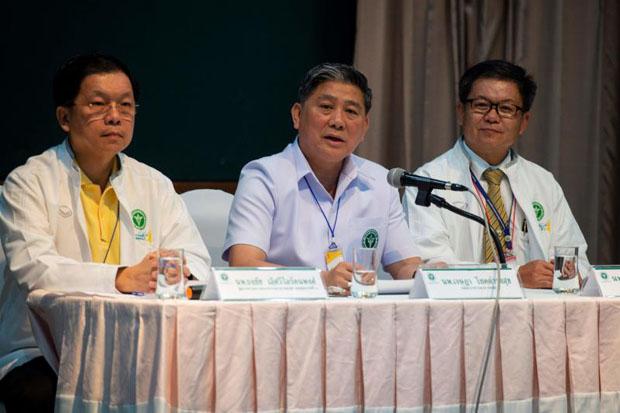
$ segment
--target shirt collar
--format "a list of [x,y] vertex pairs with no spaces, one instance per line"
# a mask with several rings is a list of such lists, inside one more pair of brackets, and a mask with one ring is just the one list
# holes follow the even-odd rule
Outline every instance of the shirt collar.
[[[368,186],[372,186],[372,180],[363,173],[358,166],[360,158],[359,158],[354,155],[350,155],[344,160],[344,164],[341,171],[336,192],[336,200],[352,182],[362,182]],[[298,136],[292,144],[293,153],[296,169],[298,182],[303,179],[313,179],[316,183],[322,187],[299,146],[298,139]]]
[[[115,157],[114,162],[112,168],[112,174],[111,172],[107,185],[106,183],[106,188],[110,186],[112,184],[110,184],[113,178],[118,175],[119,167],[119,161],[118,157],[119,156]],[[77,163],[76,164],[80,173],[81,186],[87,185],[89,185],[93,184],[92,180],[83,172]]]
[[[82,184],[92,184],[92,181],[84,174],[76,160],[75,154],[67,137],[64,142],[65,149],[71,158],[72,166],[74,169],[80,172],[80,180]],[[116,155],[112,169],[112,172],[109,178],[109,183],[121,173],[122,168],[123,158],[120,153]]]
[[463,137],[460,138],[461,144],[466,156],[470,162],[470,167],[475,176],[480,180],[485,170],[489,168],[496,168],[500,169],[504,172],[516,162],[517,158],[516,152],[511,148],[506,156],[499,165],[491,165],[474,152],[466,143]]
[[64,146],[66,151],[69,155],[71,159],[73,168],[77,170],[81,170],[80,169],[75,158],[75,155],[68,138],[66,138],[64,142]]

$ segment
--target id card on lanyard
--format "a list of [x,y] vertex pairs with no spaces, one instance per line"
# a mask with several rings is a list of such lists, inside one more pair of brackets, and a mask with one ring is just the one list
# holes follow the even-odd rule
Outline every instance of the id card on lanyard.
[[[516,209],[516,200],[513,194],[513,197],[510,210],[508,216],[508,222],[504,221],[496,207],[470,168],[471,179],[479,199],[484,200],[485,210],[485,214],[490,223],[489,208],[500,225],[502,231],[502,235],[506,248],[505,255],[506,263],[513,263],[517,260],[514,251],[513,238]],[[493,227],[489,229],[493,231]]]
[[325,258],[327,269],[330,271],[343,261],[344,263],[344,257],[341,249],[337,245],[333,240],[328,249],[325,253]]
[[306,177],[304,177],[307,186],[327,225],[329,233],[329,244],[324,254],[327,269],[330,271],[343,261],[344,263],[344,256],[341,249],[338,245],[335,238],[335,233],[338,217],[341,198],[338,199],[336,214],[333,226],[330,223],[325,213],[321,207],[316,196],[313,191]]

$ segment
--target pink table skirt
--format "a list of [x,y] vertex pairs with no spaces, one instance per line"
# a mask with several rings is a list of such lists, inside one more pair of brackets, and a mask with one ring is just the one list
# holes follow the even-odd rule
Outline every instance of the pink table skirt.
[[[395,411],[424,411],[457,412],[472,408],[493,307],[493,301],[442,301],[395,299],[358,300],[348,299],[307,302],[249,302],[237,303],[166,301],[125,296],[104,296],[36,291],[29,296],[32,323],[38,343],[59,374],[57,405],[58,411],[205,411],[228,412],[261,411]],[[565,300],[510,300],[501,302],[498,327],[482,392],[481,411],[527,412],[532,411],[620,411],[620,300],[576,298]]]

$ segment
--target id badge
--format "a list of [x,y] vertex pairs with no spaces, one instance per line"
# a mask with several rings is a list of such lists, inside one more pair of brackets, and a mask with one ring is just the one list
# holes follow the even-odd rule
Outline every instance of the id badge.
[[332,242],[328,249],[325,253],[325,258],[326,264],[328,271],[330,271],[343,261],[344,263],[344,257],[341,249],[333,242]]

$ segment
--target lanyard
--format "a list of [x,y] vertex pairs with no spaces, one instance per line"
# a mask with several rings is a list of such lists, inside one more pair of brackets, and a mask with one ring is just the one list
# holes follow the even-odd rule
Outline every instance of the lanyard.
[[335,236],[335,231],[337,223],[339,211],[340,203],[342,196],[338,199],[336,215],[334,221],[333,227],[331,226],[327,217],[319,203],[317,198],[312,189],[306,177],[304,175],[304,179],[307,185],[307,186],[311,193],[316,204],[321,212],[328,227],[331,237],[329,249],[336,249],[337,247],[334,240]]
[[[514,196],[508,216],[508,222],[504,222],[501,215],[476,177],[470,169],[471,178],[474,185],[479,196],[485,199],[485,203],[492,211],[501,227],[507,250],[512,250],[513,249],[510,225],[512,220],[514,225],[514,213],[516,200]],[[489,219],[487,208],[485,206],[485,213]],[[512,232],[514,233],[514,228]]]
[[102,262],[102,263],[106,263],[107,258],[110,252],[111,246],[114,239],[115,233],[119,222],[120,216],[120,202],[117,197],[117,212],[116,210],[117,216],[116,221],[113,229],[112,234],[106,253]]

